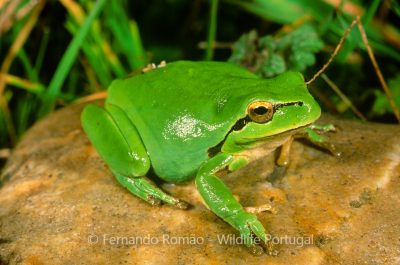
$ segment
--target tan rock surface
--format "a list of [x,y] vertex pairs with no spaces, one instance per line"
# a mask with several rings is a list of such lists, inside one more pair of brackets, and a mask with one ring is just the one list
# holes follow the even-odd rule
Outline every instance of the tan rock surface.
[[343,153],[340,159],[297,141],[292,149],[290,166],[281,184],[272,186],[263,179],[273,170],[273,155],[258,160],[241,170],[222,177],[245,206],[261,205],[272,201],[277,213],[262,212],[256,215],[274,237],[274,242],[280,241],[278,256],[251,256],[242,244],[219,242],[225,239],[239,239],[237,232],[205,208],[195,190],[193,181],[183,185],[164,184],[163,188],[172,194],[191,203],[194,207],[186,212],[169,206],[153,207],[138,199],[119,186],[88,141],[81,128],[78,118],[83,105],[74,105],[53,114],[36,125],[30,130],[15,150],[0,178],[4,185],[0,190],[0,264],[309,264],[400,264],[400,127],[339,120],[332,118],[327,119],[340,127],[340,132],[327,134],[331,140]]

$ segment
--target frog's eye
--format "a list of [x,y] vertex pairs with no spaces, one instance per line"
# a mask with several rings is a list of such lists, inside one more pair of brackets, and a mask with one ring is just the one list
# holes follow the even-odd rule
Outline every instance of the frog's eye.
[[247,109],[248,115],[251,119],[253,121],[257,123],[264,123],[272,119],[273,114],[274,112],[274,108],[272,104],[272,103],[264,101],[255,101],[257,102],[252,102],[248,107]]

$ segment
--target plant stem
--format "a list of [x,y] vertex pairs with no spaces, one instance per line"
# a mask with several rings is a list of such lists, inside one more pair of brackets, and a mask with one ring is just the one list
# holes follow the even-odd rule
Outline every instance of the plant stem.
[[218,0],[211,0],[210,19],[210,21],[208,33],[208,42],[206,51],[206,55],[205,59],[208,60],[212,60],[214,53],[214,46],[216,37],[217,23],[217,22]]

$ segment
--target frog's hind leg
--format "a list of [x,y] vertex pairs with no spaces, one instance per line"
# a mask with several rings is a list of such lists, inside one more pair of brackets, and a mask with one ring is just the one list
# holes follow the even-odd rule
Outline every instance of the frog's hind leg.
[[112,105],[107,105],[105,109],[95,105],[88,105],[84,110],[82,114],[82,124],[85,131],[95,148],[106,163],[119,183],[126,188],[132,193],[151,204],[159,204],[161,201],[182,208],[187,208],[188,204],[167,194],[148,180],[145,176],[150,167],[150,161],[140,136],[135,126],[126,115],[119,107]]
[[177,199],[165,193],[165,192],[158,188],[149,180],[145,177],[128,177],[121,175],[115,172],[114,175],[118,181],[122,186],[126,188],[132,193],[153,205],[158,205],[163,202],[173,205],[181,209],[187,209],[190,205],[186,202],[182,200]]

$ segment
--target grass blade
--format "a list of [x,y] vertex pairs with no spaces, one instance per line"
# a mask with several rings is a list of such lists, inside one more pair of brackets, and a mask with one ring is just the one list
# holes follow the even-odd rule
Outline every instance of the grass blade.
[[69,45],[58,66],[54,75],[46,92],[42,98],[42,105],[38,113],[38,118],[43,117],[53,109],[55,102],[57,96],[60,92],[62,85],[65,80],[68,73],[76,59],[76,58],[84,40],[92,24],[95,19],[100,13],[103,8],[106,1],[104,0],[98,0],[87,18],[82,26],[74,37]]
[[205,60],[212,60],[214,52],[214,46],[216,37],[217,25],[218,4],[218,0],[211,0],[210,17],[210,21],[208,33],[208,37],[206,53]]

